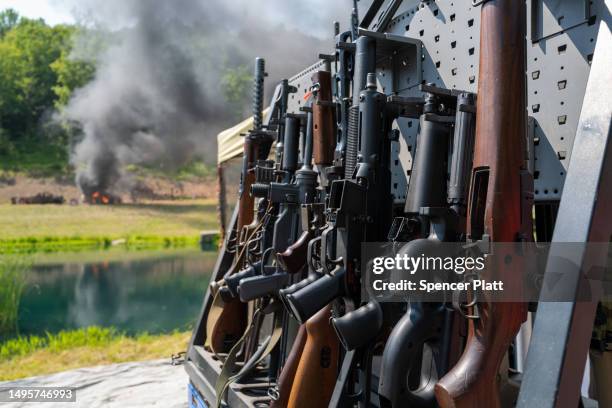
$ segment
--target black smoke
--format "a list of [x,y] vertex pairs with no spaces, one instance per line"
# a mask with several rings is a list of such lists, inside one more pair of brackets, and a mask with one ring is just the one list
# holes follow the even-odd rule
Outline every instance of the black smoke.
[[216,150],[216,134],[224,128],[234,124],[235,112],[231,112],[221,88],[221,78],[225,69],[250,64],[256,55],[266,58],[269,75],[267,89],[284,77],[288,77],[317,60],[318,53],[332,51],[332,20],[350,21],[351,0],[329,2],[325,0],[296,1],[200,0],[73,0],[68,3],[79,20],[90,29],[81,31],[75,40],[74,58],[83,58],[90,35],[105,37],[105,50],[92,58],[96,66],[95,79],[84,87],[76,91],[62,115],[62,119],[78,125],[82,135],[73,152],[72,160],[77,172],[77,182],[85,194],[94,191],[117,192],[131,188],[132,181],[126,169],[130,165],[152,165],[170,168],[180,166],[199,156],[212,163]]

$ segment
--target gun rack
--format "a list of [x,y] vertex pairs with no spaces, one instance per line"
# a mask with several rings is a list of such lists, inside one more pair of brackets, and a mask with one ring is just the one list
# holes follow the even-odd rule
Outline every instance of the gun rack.
[[[612,42],[608,27],[612,21],[605,0],[527,0],[527,52],[526,59],[529,167],[534,176],[535,210],[540,222],[547,213],[547,226],[536,226],[544,239],[559,242],[611,241],[612,219],[606,212],[612,205],[612,144],[610,137],[609,95],[599,96],[601,89],[609,89]],[[459,90],[476,93],[478,79],[480,18],[480,2],[453,0],[422,1],[414,0],[374,0],[361,21],[359,34],[376,39],[376,78],[379,91],[387,95],[388,101],[421,98],[428,84],[447,89],[450,95]],[[576,386],[582,377],[596,303],[542,303],[538,310],[517,405],[521,407],[552,407],[578,399],[580,391]],[[208,290],[189,347],[186,368],[192,382],[208,402],[215,402],[214,384],[221,368],[219,360],[204,348],[206,319],[212,300]],[[418,129],[418,117],[398,117],[393,125],[401,137],[391,144],[392,195],[397,206],[405,202]],[[231,408],[265,407],[270,399],[266,392],[269,386],[264,375],[255,374],[245,383],[231,385],[227,398]],[[338,62],[324,54],[322,59],[288,80],[298,91],[289,96],[287,112],[299,114],[311,85],[311,74],[320,70],[336,72]],[[229,234],[221,250],[212,279],[219,279],[232,263],[233,254],[227,252],[228,243],[236,238],[235,231]],[[295,324],[287,342],[292,343],[295,334]],[[236,210],[229,225],[236,224]],[[573,286],[578,294],[578,280]]]

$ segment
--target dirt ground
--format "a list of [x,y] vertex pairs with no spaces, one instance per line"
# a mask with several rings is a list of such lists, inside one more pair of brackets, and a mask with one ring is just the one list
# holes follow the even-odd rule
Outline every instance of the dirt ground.
[[[211,198],[217,196],[217,185],[214,179],[187,181],[172,181],[167,179],[153,178],[149,177],[139,180],[132,191],[120,194],[123,202],[132,203],[142,200],[165,200],[179,198]],[[73,179],[47,178],[33,178],[18,174],[13,176],[0,178],[0,204],[10,203],[12,197],[24,197],[33,196],[40,193],[47,193],[63,196],[66,203],[81,201],[81,194]]]

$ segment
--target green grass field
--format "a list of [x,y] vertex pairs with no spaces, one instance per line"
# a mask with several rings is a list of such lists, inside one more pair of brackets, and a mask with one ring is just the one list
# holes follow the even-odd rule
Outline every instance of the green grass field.
[[53,335],[24,337],[13,339],[0,344],[0,381],[11,380],[37,375],[42,375],[82,367],[131,361],[147,360],[158,358],[170,358],[171,354],[185,350],[191,332],[178,332],[162,335],[141,334],[134,337],[129,337],[113,329],[94,327],[62,332]]
[[110,206],[30,205],[0,205],[0,225],[2,225],[2,235],[0,239],[0,253],[17,252],[53,251],[106,248],[116,244],[134,247],[176,247],[196,245],[201,230],[217,230],[218,226],[215,200],[178,200],[141,204],[127,204]]

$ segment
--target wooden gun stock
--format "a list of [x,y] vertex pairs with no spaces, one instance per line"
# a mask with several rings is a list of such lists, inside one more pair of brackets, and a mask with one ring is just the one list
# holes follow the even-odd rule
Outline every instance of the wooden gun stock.
[[327,408],[334,389],[338,372],[339,342],[330,322],[331,312],[331,306],[327,305],[305,323],[307,337],[299,364],[296,372],[287,407],[292,408]]
[[313,113],[313,151],[314,163],[318,165],[327,166],[331,165],[334,159],[335,139],[335,124],[333,109],[331,78],[331,73],[327,71],[318,71],[312,77],[312,83],[319,87],[315,93],[312,107]]
[[288,403],[291,391],[295,378],[299,363],[303,353],[307,338],[306,328],[305,325],[301,325],[298,331],[290,352],[279,376],[277,382],[278,398],[272,401],[269,408],[286,408]]
[[213,352],[218,353],[227,353],[231,348],[240,338],[246,329],[247,323],[247,304],[243,303],[238,300],[228,302],[222,302],[218,309],[220,313],[216,315],[212,313],[209,314],[210,323],[209,336],[207,343]]
[[239,209],[238,216],[237,230],[239,234],[243,227],[253,222],[254,215],[254,198],[250,192],[252,184],[255,182],[255,174],[250,170],[253,166],[257,156],[258,147],[256,142],[252,140],[250,136],[246,136],[244,143],[244,156],[243,160],[245,161],[241,175],[242,179],[239,193],[238,204]]
[[[206,345],[215,353],[221,353],[228,352],[235,343],[242,335],[246,329],[248,321],[248,306],[237,298],[233,298],[228,301],[223,301],[217,293],[208,317]],[[244,242],[255,228],[257,223],[254,216],[254,197],[250,194],[251,186],[255,181],[255,174],[250,170],[254,165],[259,153],[261,142],[253,139],[251,135],[246,135],[244,142],[244,153],[241,185],[238,200],[238,214],[236,226],[236,236],[238,240],[238,248],[246,244]],[[241,269],[243,262],[243,252],[239,248],[236,252],[236,259],[226,275],[230,275]]]
[[[468,216],[468,233],[472,240],[480,240],[488,236],[492,242],[514,242],[530,239],[532,184],[525,165],[526,118],[525,113],[525,3],[511,0],[491,0],[484,3],[481,10],[480,61],[478,90],[475,149]],[[526,316],[526,303],[492,302],[486,294],[478,299],[478,318],[469,320],[467,345],[459,361],[436,385],[436,397],[441,407],[500,408],[498,374],[502,360]],[[488,280],[503,280],[505,290],[519,293],[522,284],[521,273],[521,258],[498,250],[487,256],[482,278]]]
[[275,254],[277,261],[283,270],[291,274],[299,273],[303,270],[307,262],[308,244],[314,237],[314,233],[310,230],[304,231],[297,241],[287,248],[284,252]]

